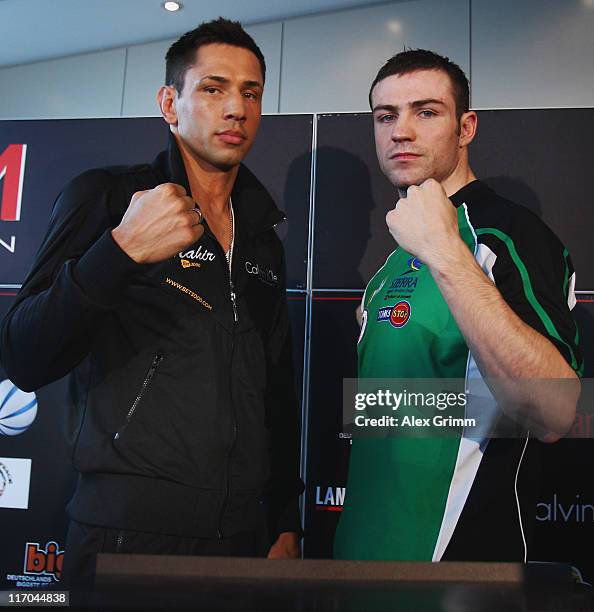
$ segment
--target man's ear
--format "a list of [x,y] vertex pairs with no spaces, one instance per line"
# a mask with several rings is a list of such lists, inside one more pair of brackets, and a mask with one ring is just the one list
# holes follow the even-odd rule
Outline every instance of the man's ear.
[[177,125],[177,117],[176,108],[177,92],[175,88],[170,86],[162,86],[157,93],[157,100],[162,116],[167,123],[171,125]]
[[478,117],[475,111],[469,111],[461,115],[460,122],[460,129],[459,144],[461,147],[469,145],[475,137],[477,128]]

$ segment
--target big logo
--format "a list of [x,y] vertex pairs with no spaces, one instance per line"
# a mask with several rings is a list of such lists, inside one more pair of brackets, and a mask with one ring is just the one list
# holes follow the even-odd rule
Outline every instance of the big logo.
[[49,541],[43,549],[39,543],[26,542],[24,564],[24,573],[30,575],[49,575],[56,581],[60,580],[62,569],[64,551],[59,550],[59,545],[54,541]]
[[[0,200],[0,221],[8,221],[13,222],[20,221],[23,186],[27,145],[23,144],[9,144],[0,155],[0,183],[2,183],[2,196]],[[4,240],[0,236],[0,246],[12,253],[15,253],[16,243],[16,236],[13,235]]]
[[22,433],[28,429],[36,418],[37,410],[37,401],[35,393],[22,391],[13,384],[9,379],[0,382],[0,434],[14,436]]

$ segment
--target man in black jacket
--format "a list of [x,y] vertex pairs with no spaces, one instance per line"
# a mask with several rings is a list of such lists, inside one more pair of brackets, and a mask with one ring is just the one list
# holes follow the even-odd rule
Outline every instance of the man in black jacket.
[[169,148],[150,165],[90,170],[69,183],[57,200],[44,243],[13,307],[1,325],[2,365],[17,387],[34,390],[72,371],[70,427],[73,463],[81,476],[68,509],[71,520],[66,545],[64,576],[72,582],[89,582],[97,552],[298,557],[298,498],[303,486],[299,477],[298,412],[293,380],[283,247],[272,228],[284,218],[260,183],[241,163],[254,141],[260,121],[265,65],[261,50],[239,24],[221,19],[202,25],[181,37],[166,53],[166,85],[157,93],[161,112],[171,131]]

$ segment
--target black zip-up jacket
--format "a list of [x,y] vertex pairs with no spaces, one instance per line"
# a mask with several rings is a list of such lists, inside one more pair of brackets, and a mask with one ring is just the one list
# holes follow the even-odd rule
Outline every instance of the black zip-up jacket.
[[272,228],[285,218],[259,181],[242,165],[232,193],[235,233],[231,278],[224,253],[208,227],[200,241],[160,264],[136,264],[114,242],[110,230],[119,224],[134,192],[172,181],[190,191],[185,168],[173,136],[168,147],[151,165],[97,169],[82,174],[67,185],[55,203],[47,233],[29,275],[1,327],[1,362],[11,380],[23,390],[34,390],[71,372],[68,428],[74,466],[81,476],[68,509],[72,519],[92,524],[191,537],[222,537],[254,528],[266,505],[272,537],[283,531],[299,531],[298,498],[304,486],[299,477],[299,418],[294,385],[282,244]]

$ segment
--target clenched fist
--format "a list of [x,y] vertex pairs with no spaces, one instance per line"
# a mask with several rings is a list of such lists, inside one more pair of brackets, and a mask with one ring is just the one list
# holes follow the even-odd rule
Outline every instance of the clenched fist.
[[182,186],[171,183],[164,183],[152,189],[134,193],[127,210],[121,222],[112,232],[113,238],[123,251],[137,263],[153,263],[162,261],[174,255],[199,239],[204,231],[199,211],[195,207],[195,203]]
[[394,209],[387,213],[386,220],[390,233],[402,248],[430,266],[448,251],[456,241],[460,240],[458,228],[456,209],[447,196],[441,184],[433,179],[428,179],[419,186],[409,186],[406,197],[399,199]]

